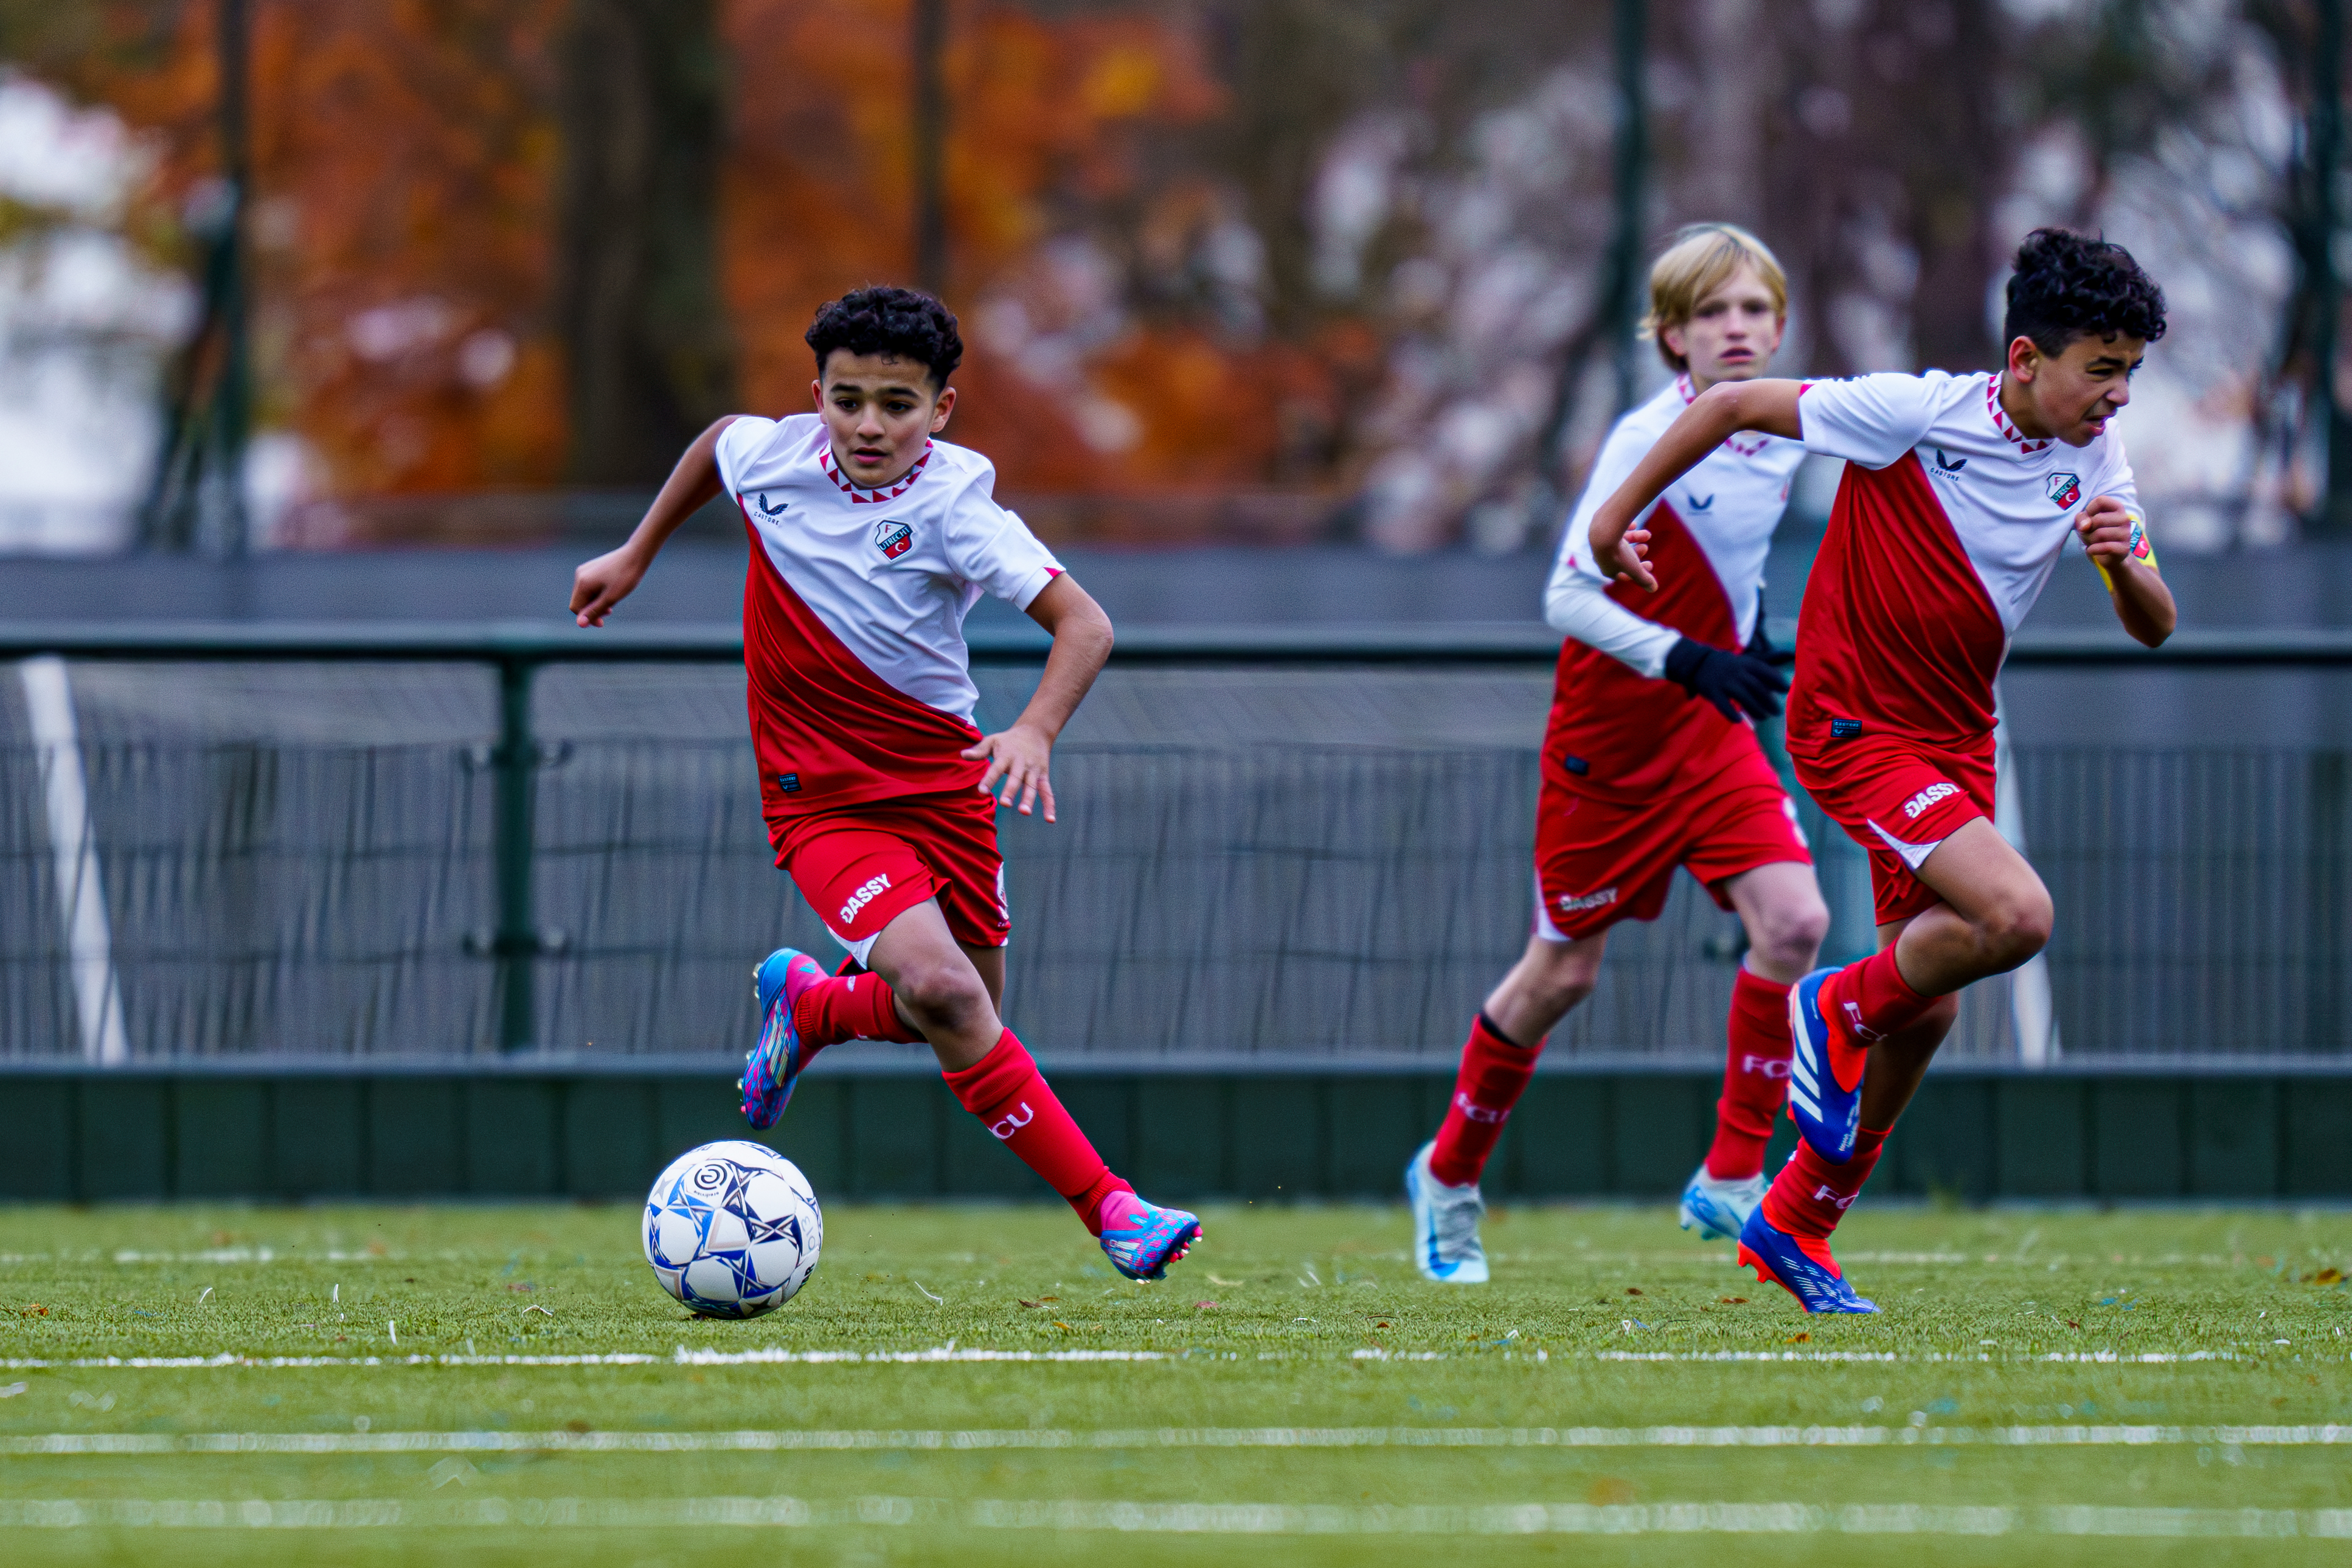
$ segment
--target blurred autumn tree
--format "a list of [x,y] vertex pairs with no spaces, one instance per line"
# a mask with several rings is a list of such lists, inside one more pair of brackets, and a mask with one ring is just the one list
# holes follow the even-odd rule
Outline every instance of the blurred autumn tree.
[[[547,317],[557,138],[545,104],[559,0],[263,0],[253,7],[251,267],[261,421],[299,430],[344,495],[445,490],[548,481],[561,475],[565,439],[562,356]],[[174,0],[95,0],[68,7],[11,0],[0,17],[0,52],[151,132],[158,158],[151,195],[159,215],[177,214],[201,199],[220,162],[213,118],[217,91],[212,5]]]
[[[1242,531],[1297,538],[1335,524],[1399,549],[1463,537],[1501,550],[1550,525],[1538,449],[1565,408],[1572,459],[1596,445],[1615,395],[1577,369],[1600,332],[1599,261],[1611,238],[1609,9],[1521,0],[929,0],[941,23],[943,284],[970,344],[953,436],[990,453],[1009,493],[1113,500],[1031,510],[1057,529],[1201,537],[1256,505]],[[804,325],[824,298],[918,272],[917,0],[254,0],[252,248],[262,419],[305,438],[340,497],[426,495],[565,484],[648,486],[697,426],[731,406],[781,414],[808,407]],[[2307,493],[2287,389],[2325,387],[2325,184],[2291,135],[2315,0],[2094,0],[2061,7],[1988,0],[1652,0],[1647,89],[1653,145],[1643,239],[1708,216],[1752,222],[1790,263],[1797,308],[1787,367],[1818,373],[1991,363],[1990,305],[2009,248],[2036,221],[2106,226],[2184,282],[2175,299],[2232,300],[2234,317],[2182,318],[2147,384],[2202,420],[2203,442],[2167,441],[2144,460],[2225,514],[2261,484]],[[158,150],[151,192],[126,222],[154,252],[173,254],[215,168],[213,0],[0,0],[0,56],[121,114]],[[2267,419],[2275,480],[2251,480],[2231,431]]]

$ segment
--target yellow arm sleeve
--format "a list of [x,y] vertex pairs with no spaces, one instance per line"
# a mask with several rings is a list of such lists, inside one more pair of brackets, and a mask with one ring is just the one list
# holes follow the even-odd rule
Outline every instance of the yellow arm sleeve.
[[[2153,570],[2159,570],[2151,538],[2147,534],[2143,517],[2133,511],[2130,515],[2132,526],[2129,540],[2129,552],[2132,557]],[[2113,574],[2105,564],[2096,557],[2091,557],[2092,563],[2099,573],[2106,588],[2112,595],[2116,586]]]

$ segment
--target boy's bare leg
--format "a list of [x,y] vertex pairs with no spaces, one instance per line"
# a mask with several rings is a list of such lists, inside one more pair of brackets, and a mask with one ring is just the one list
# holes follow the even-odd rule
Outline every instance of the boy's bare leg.
[[1765,979],[1785,987],[1811,969],[1831,920],[1811,867],[1799,862],[1776,862],[1759,867],[1727,881],[1722,888],[1741,920],[1749,943],[1744,967]]
[[[901,912],[886,926],[869,951],[866,966],[890,985],[901,1015],[931,1044],[943,1069],[951,1073],[974,1067],[995,1047],[1005,1031],[996,1008],[1003,971],[1002,950],[971,950],[956,942],[936,900],[928,900]],[[984,952],[991,961],[985,971],[977,961]]]
[[1484,1015],[1512,1043],[1531,1050],[1566,1014],[1590,995],[1596,985],[1607,938],[1605,931],[1585,938],[1560,942],[1532,935],[1521,957],[1486,997]]
[[1945,901],[1910,921],[1901,931],[1895,958],[1908,984],[1924,995],[1950,994],[1979,979],[2013,970],[2039,952],[2050,938],[2053,920],[2052,898],[2036,872],[1986,817],[1969,820],[1929,853],[1916,874]]

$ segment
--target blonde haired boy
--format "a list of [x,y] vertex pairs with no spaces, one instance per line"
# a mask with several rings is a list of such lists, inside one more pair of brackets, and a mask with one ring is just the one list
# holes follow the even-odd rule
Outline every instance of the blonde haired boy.
[[1794,808],[1757,741],[1750,719],[1778,715],[1787,681],[1762,632],[1759,595],[1765,558],[1803,447],[1773,436],[1740,437],[1719,446],[1644,512],[1651,560],[1674,559],[1654,595],[1616,581],[1596,565],[1586,536],[1594,514],[1696,397],[1714,384],[1762,375],[1783,336],[1787,304],[1785,275],[1769,250],[1751,234],[1727,224],[1685,228],[1653,265],[1646,331],[1676,376],[1672,385],[1621,419],[1608,436],[1566,531],[1546,595],[1546,619],[1565,635],[1543,752],[1537,832],[1534,927],[1523,956],[1490,994],[1473,1025],[1443,1125],[1406,1167],[1420,1270],[1433,1280],[1475,1284],[1489,1278],[1478,1234],[1481,1172],[1553,1026],[1594,989],[1610,928],[1622,920],[1655,920],[1679,867],[1742,919],[1750,946],[1734,983],[1726,1075],[1714,1143],[1683,1194],[1681,1224],[1708,1237],[1734,1237],[1764,1192],[1763,1148],[1788,1091],[1788,987],[1811,967],[1828,922]]

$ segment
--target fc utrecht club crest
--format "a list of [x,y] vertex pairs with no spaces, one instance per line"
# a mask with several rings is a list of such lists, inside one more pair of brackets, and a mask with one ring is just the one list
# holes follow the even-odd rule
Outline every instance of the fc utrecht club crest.
[[909,526],[902,522],[887,520],[877,524],[875,533],[875,543],[886,557],[894,560],[905,554],[911,548],[912,533]]
[[2069,471],[2049,475],[2045,481],[2047,492],[2053,504],[2062,510],[2071,508],[2081,500],[2081,485],[2078,476]]

